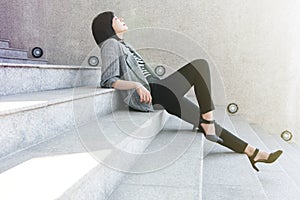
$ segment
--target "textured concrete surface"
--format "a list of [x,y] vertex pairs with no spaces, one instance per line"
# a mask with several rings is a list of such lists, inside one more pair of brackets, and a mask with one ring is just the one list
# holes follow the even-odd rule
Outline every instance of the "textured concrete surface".
[[7,40],[0,39],[0,48],[9,48],[9,41]]
[[6,95],[10,95],[24,93],[30,93],[34,92],[50,90],[68,88],[91,85],[96,87],[100,81],[100,68],[68,66],[37,65],[13,64],[5,64],[1,63],[0,66],[0,83],[3,87],[0,88],[0,96]]
[[22,58],[26,59],[27,57],[27,51],[18,49],[8,48],[0,48],[0,57],[7,57]]
[[200,191],[202,160],[202,135],[192,132],[192,126],[176,117],[170,116],[169,120],[166,123],[164,128],[156,137],[147,148],[144,155],[137,160],[131,169],[139,169],[140,173],[136,174],[128,174],[124,180],[116,190],[112,194],[109,199],[112,200],[146,199],[144,200],[165,199],[181,199],[198,200],[200,196]]
[[[131,32],[124,36],[134,45],[136,40],[145,40],[140,37],[129,37],[136,28],[153,27],[174,30],[192,39],[203,49],[218,68],[224,84],[224,91],[226,95],[225,105],[231,102],[236,102],[239,106],[239,112],[244,115],[249,122],[259,123],[271,133],[276,135],[287,128],[296,133],[300,130],[300,119],[299,115],[300,105],[295,99],[299,99],[300,90],[298,66],[300,62],[297,53],[300,47],[299,32],[299,0],[281,1],[267,0],[263,2],[257,0],[244,2],[237,0],[223,1],[211,0],[175,1],[171,0],[161,1],[156,0],[148,1],[135,1],[133,5],[130,1],[88,1],[80,0],[75,2],[70,0],[61,1],[57,0],[38,1],[34,0],[23,1],[19,0],[1,0],[0,16],[1,22],[0,38],[10,39],[12,47],[30,50],[35,46],[39,46],[46,50],[44,57],[52,64],[80,65],[86,62],[87,58],[92,55],[100,56],[99,50],[94,41],[91,32],[91,22],[94,16],[100,12],[107,10],[114,10],[118,16],[123,16]],[[139,51],[149,63],[160,63],[175,69],[181,66],[187,59],[164,49],[156,49],[151,52],[147,49],[140,49]],[[172,44],[181,43],[181,38],[174,38]],[[160,37],[148,37],[149,40],[158,40]],[[190,53],[198,50],[193,49]],[[222,91],[214,91],[218,93]]]
[[[282,149],[284,153],[283,153],[278,161],[281,167],[282,171],[275,176],[275,181],[282,186],[282,190],[287,191],[285,192],[289,194],[284,194],[290,199],[294,198],[296,199],[300,199],[300,174],[299,170],[300,164],[300,157],[299,150],[296,150],[290,145],[284,141],[278,136],[270,135],[264,130],[260,127],[256,125],[250,126],[256,131],[257,135],[266,146],[269,149],[275,150],[278,149]],[[280,199],[280,195],[271,192],[272,198]],[[272,173],[269,175],[272,176]]]
[[[225,199],[268,199],[265,195],[262,187],[246,156],[242,154],[238,154],[227,148],[205,140],[203,147],[204,160],[203,161],[203,199],[207,200],[212,199],[218,200]],[[224,114],[224,108],[218,108],[216,111],[216,116],[217,122],[237,136],[239,136],[239,128],[228,115]],[[250,133],[248,129],[246,133]]]
[[[299,190],[294,177],[297,176],[298,170],[289,168],[285,169],[286,160],[282,158],[274,164],[257,165],[262,170],[258,173],[253,169],[246,155],[235,153],[228,149],[210,142],[205,139],[201,140],[201,136],[197,135],[196,139],[189,150],[169,166],[155,171],[142,174],[129,174],[111,196],[109,200],[154,199],[201,199],[205,200],[232,199],[245,199],[249,200],[256,199],[299,199]],[[262,149],[267,150],[264,144],[275,149],[274,142],[269,138],[260,139],[246,121],[242,117],[236,116],[226,117],[224,126],[235,134],[250,143]],[[172,130],[173,125],[162,134],[158,134],[157,138],[149,145],[145,152],[156,150],[169,145],[176,135],[177,131]],[[168,156],[160,155],[156,159],[146,162],[138,162],[134,165],[146,169],[148,165],[152,165],[155,161],[163,164]],[[191,131],[188,133],[184,127],[180,133],[184,134],[186,138],[193,137]],[[170,155],[177,153],[176,148],[172,148]],[[182,142],[179,146],[188,146],[183,138]],[[217,109],[218,114],[223,109]],[[221,115],[217,114],[219,121]],[[266,137],[266,133],[264,133],[262,137]],[[203,160],[200,163],[198,159]]]
[[26,64],[48,64],[48,61],[43,59],[39,59],[27,58],[23,58],[7,57],[0,57],[0,61],[1,65],[3,63],[9,63]]
[[[94,16],[100,12],[107,10],[114,10],[118,16],[123,16],[130,30],[147,27],[153,27],[173,30],[193,39],[205,51],[218,67],[224,84],[226,98],[225,105],[231,102],[236,102],[240,108],[239,112],[245,116],[248,121],[258,123],[272,133],[277,134],[287,128],[296,133],[299,129],[300,120],[299,115],[300,105],[293,100],[298,98],[299,90],[299,59],[296,55],[300,48],[299,37],[299,14],[298,9],[300,3],[296,0],[289,0],[288,2],[267,0],[262,3],[258,0],[243,2],[237,0],[222,2],[214,0],[174,1],[136,1],[128,7],[128,1],[117,2],[105,1],[75,1],[68,0],[63,2],[56,0],[39,2],[35,0],[24,1],[18,0],[5,0],[1,2],[1,23],[0,38],[10,39],[13,47],[30,50],[35,46],[39,46],[45,49],[45,58],[54,64],[80,65],[86,62],[87,58],[92,55],[99,56],[99,50],[94,41],[91,32],[91,22]],[[149,53],[140,49],[141,53],[149,63],[158,63],[175,68],[179,68],[186,59],[170,52],[165,56],[166,50],[162,49],[157,53]],[[124,37],[133,38],[128,41],[134,44],[134,40],[141,37],[129,37],[132,33]],[[180,42],[180,38],[176,38],[173,43]],[[190,50],[191,54],[197,50]],[[151,55],[161,54],[156,57]],[[296,123],[290,123],[291,119]],[[160,38],[155,36],[155,40]]]
[[0,106],[1,110],[0,115],[0,122],[1,131],[0,136],[1,140],[0,151],[0,158],[10,153],[18,151],[63,133],[67,131],[74,130],[77,126],[88,123],[89,121],[112,112],[120,107],[120,103],[119,98],[115,96],[114,90],[82,87],[81,88],[47,91],[35,93],[1,97],[0,102]]
[[[300,192],[299,187],[294,180],[299,180],[299,175],[298,170],[292,169],[292,165],[296,165],[290,160],[287,164],[286,161],[285,154],[289,154],[279,144],[275,144],[271,138],[267,139],[266,133],[256,133],[257,129],[253,130],[253,128],[241,117],[233,117],[234,126],[235,125],[240,136],[251,144],[260,149],[269,152],[273,152],[279,149],[283,150],[285,152],[283,154],[275,163],[269,164],[258,163],[257,166],[260,170],[260,172],[256,173],[262,187],[268,199],[300,199]],[[263,135],[263,137],[259,137],[258,134]],[[272,137],[276,137],[274,134]]]
[[[132,137],[124,134],[124,130],[111,121],[112,114],[98,117],[98,121],[91,121],[87,124],[79,127],[76,130],[68,132],[38,145],[32,147],[8,157],[1,159],[0,166],[0,186],[6,190],[1,190],[0,198],[8,200],[21,199],[105,199],[106,194],[110,194],[116,185],[124,175],[124,174],[118,170],[124,169],[125,165],[130,166],[134,160],[128,159],[138,156],[134,153],[122,160],[120,157],[118,148],[125,152],[131,150],[137,153],[142,152],[153,138],[146,140],[128,138]],[[156,111],[149,116],[134,112],[130,113],[132,118],[126,118],[122,120],[127,122],[127,126],[132,126],[132,119],[151,121],[149,126],[144,127],[140,127],[135,131],[146,132],[149,134],[155,135],[162,129],[167,116],[164,111]],[[109,160],[118,160],[120,169],[115,169],[109,165]],[[119,135],[113,140],[108,140],[104,137],[112,134]],[[99,129],[99,124],[105,123],[109,126],[105,129]],[[126,115],[126,111],[116,111],[115,114],[122,116]]]
[[[144,150],[155,137],[155,136],[163,127],[168,116],[165,111],[156,111],[148,116],[144,114],[142,115],[136,112],[131,113],[131,118],[122,118],[122,121],[127,121],[127,127],[132,126],[136,119],[143,120],[149,124],[145,126],[136,127],[135,131],[130,132],[118,126],[117,122],[111,122],[111,119],[99,119],[98,123],[97,132],[91,130],[91,126],[85,126],[83,134],[79,133],[82,142],[85,147],[97,161],[106,166],[104,168],[100,165],[94,168],[72,187],[67,190],[59,199],[105,199],[109,196],[124,177],[126,172],[130,172],[132,171],[131,167],[139,156],[143,155]],[[134,137],[128,133],[138,133],[144,133],[148,135],[154,135],[151,137],[146,139]],[[112,149],[113,156],[107,157],[103,157],[102,152],[98,149]],[[125,112],[122,112],[116,111],[115,113],[122,117]],[[105,128],[98,124],[108,124]],[[99,190],[99,189],[104,191],[104,196]],[[104,143],[100,143],[97,141],[107,141]],[[97,133],[92,135],[91,132]],[[114,114],[111,114],[109,118]]]

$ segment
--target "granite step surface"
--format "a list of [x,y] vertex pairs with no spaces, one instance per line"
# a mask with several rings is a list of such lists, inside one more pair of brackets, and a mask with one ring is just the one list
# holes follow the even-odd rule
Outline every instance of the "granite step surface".
[[95,199],[104,200],[109,196],[125,175],[123,171],[128,170],[138,156],[156,136],[163,127],[168,116],[165,111],[161,110],[145,114],[146,113],[122,110],[118,110],[114,112],[100,117],[96,120],[80,126],[75,130],[70,131],[27,149],[1,159],[0,164],[0,187],[5,189],[0,191],[0,199],[10,200],[21,199],[42,200],[53,199]]
[[4,157],[12,153],[17,152],[68,131],[75,130],[76,127],[97,119],[97,117],[111,113],[121,107],[121,101],[119,97],[118,92],[113,89],[108,89],[89,87],[78,87],[78,88],[55,90],[38,92],[34,93],[5,96],[0,97],[0,158]]
[[[281,162],[284,161],[284,157],[285,151],[282,156],[274,163],[270,164],[258,163],[255,165],[260,169],[259,173],[253,170],[256,174],[259,180],[264,192],[268,199],[276,200],[283,199],[290,199],[288,200],[296,199],[300,199],[299,189],[295,182],[289,175],[283,167]],[[282,148],[279,144],[268,146],[268,141],[262,140],[247,121],[240,116],[232,116],[234,126],[239,127],[238,134],[246,141],[253,146],[265,151],[269,152],[273,152],[277,150]]]
[[9,48],[10,44],[9,46],[9,40],[4,39],[0,39],[0,48]]
[[128,173],[124,179],[108,199],[111,200],[138,200],[142,199],[147,200],[155,200],[159,199],[170,200],[179,200],[184,199],[193,200],[193,199],[197,200],[201,197],[200,183],[201,185],[202,155],[202,143],[203,139],[201,134],[192,131],[192,125],[183,121],[175,116],[171,115],[162,130],[145,150],[144,155],[139,158],[132,167],[130,173]]
[[[255,171],[252,168],[246,155],[234,152],[227,148],[209,141],[205,140],[203,147],[203,153],[204,157],[203,166],[203,184],[202,188],[203,192],[202,199],[208,200],[212,199],[216,200],[231,199],[241,199],[245,200],[262,199],[268,199],[258,178]],[[224,108],[220,109],[216,109],[214,115],[218,123],[219,124],[226,129],[239,137],[241,129],[247,134],[252,131],[244,124],[238,123],[241,119],[237,117],[233,118],[227,115]]]
[[77,66],[53,65],[29,64],[20,64],[4,63],[0,63],[0,83],[3,87],[0,88],[0,96],[12,95],[16,94],[29,93],[50,90],[69,88],[84,86],[95,86],[99,85],[100,81],[101,72],[99,67]]
[[259,137],[264,143],[267,147],[269,149],[275,149],[279,147],[283,150],[284,153],[283,153],[278,161],[282,169],[289,177],[289,178],[294,180],[289,182],[289,187],[294,189],[294,193],[298,196],[298,199],[300,199],[300,170],[299,172],[300,164],[300,152],[295,151],[290,145],[282,140],[282,142],[280,141],[280,137],[275,135],[271,135],[266,131],[256,124],[251,125]]
[[5,58],[14,58],[19,59],[17,58],[24,59],[28,59],[28,51],[19,49],[11,48],[6,48],[0,47],[0,57]]
[[0,64],[6,63],[19,64],[48,64],[48,61],[44,59],[27,58],[21,58],[9,56],[1,56],[0,59]]
[[[235,153],[221,146],[206,140],[200,132],[196,133],[192,131],[192,126],[176,117],[171,116],[163,129],[147,148],[145,152],[158,152],[153,157],[147,156],[135,163],[132,171],[137,173],[128,173],[125,179],[115,191],[114,191],[108,200],[131,200],[140,199],[151,200],[158,199],[195,200],[203,199],[207,200],[216,199],[268,199],[260,182],[256,174],[251,167],[247,157],[241,154]],[[233,131],[236,135],[236,128],[226,114],[223,106],[217,106],[214,115],[217,121],[229,130]]]

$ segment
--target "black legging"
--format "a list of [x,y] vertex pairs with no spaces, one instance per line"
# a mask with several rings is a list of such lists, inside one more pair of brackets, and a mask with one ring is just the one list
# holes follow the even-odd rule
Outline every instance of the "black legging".
[[[215,109],[214,103],[211,98],[211,89],[210,70],[207,61],[201,59],[197,59],[187,64],[169,76],[161,80],[150,81],[152,100],[152,105],[158,104],[164,107],[167,112],[180,118],[198,127],[200,118],[200,114],[202,114]],[[219,135],[223,140],[223,145],[236,152],[243,153],[247,145],[247,143],[234,135],[230,132],[217,124],[216,127],[216,132],[221,134]],[[193,85],[198,103],[198,106],[184,96]]]

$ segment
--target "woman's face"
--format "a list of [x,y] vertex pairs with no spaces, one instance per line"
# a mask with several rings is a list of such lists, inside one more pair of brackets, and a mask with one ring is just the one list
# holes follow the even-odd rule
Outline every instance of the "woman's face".
[[128,29],[127,25],[124,23],[124,19],[121,17],[114,16],[113,20],[112,21],[112,26],[116,34],[119,33],[127,31]]

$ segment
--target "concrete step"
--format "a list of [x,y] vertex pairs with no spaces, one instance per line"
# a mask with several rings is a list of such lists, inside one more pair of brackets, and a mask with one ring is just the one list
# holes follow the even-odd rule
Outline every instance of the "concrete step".
[[67,88],[77,87],[90,85],[95,86],[99,85],[100,75],[100,68],[93,67],[73,66],[56,65],[24,64],[0,64],[0,83],[3,87],[0,88],[0,96],[34,92]]
[[[220,199],[243,199],[247,200],[258,199],[268,199],[264,192],[264,190],[257,176],[253,170],[247,157],[245,154],[236,153],[229,149],[220,145],[211,142],[206,139],[203,146],[204,155],[203,170],[202,176],[203,180],[202,187],[203,192],[202,199],[208,200],[212,199],[216,200]],[[215,109],[215,117],[218,123],[231,132],[239,137],[239,132],[243,127],[246,134],[251,134],[251,130],[243,125],[238,123],[237,119],[230,118],[225,112],[224,108]]]
[[4,39],[0,39],[0,48],[9,48],[10,44],[9,46],[9,40]]
[[8,63],[15,64],[48,64],[48,61],[43,59],[27,58],[20,58],[12,57],[4,56],[6,57],[0,56],[0,64],[4,64]]
[[0,158],[19,151],[54,137],[67,131],[75,130],[77,126],[85,124],[89,122],[120,108],[120,102],[118,92],[112,89],[108,89],[89,87],[78,87],[80,88],[65,89],[39,92],[27,94],[22,94],[0,97],[0,154]]
[[97,119],[64,134],[1,160],[0,165],[0,187],[5,189],[0,191],[0,199],[12,200],[13,199],[29,199],[33,200],[48,199],[95,199],[104,200],[109,196],[124,176],[123,171],[128,170],[138,156],[148,145],[162,128],[168,116],[165,111],[161,110],[150,113],[145,113],[122,110],[117,110],[110,114],[96,118]]
[[[134,165],[132,172],[144,170],[144,173],[134,174],[128,174],[124,180],[108,199],[113,200],[125,200],[144,199],[148,200],[161,199],[176,199],[180,200],[191,199],[215,199],[268,199],[260,182],[257,176],[250,165],[247,156],[235,153],[223,147],[205,140],[201,133],[193,133],[191,130],[191,125],[186,123],[184,126],[178,128],[178,124],[185,123],[179,119],[172,116],[166,124],[164,129],[147,148],[145,152],[159,152],[152,155],[154,157],[146,156],[141,161],[139,160]],[[236,132],[234,127],[226,113],[223,107],[218,106],[214,113],[217,121],[231,131]],[[180,157],[178,156],[181,152],[186,152]],[[167,164],[171,160],[175,160],[172,164]],[[174,159],[177,155],[179,159]],[[173,142],[176,137],[177,141]],[[187,151],[183,150],[188,147]]]
[[[292,199],[299,199],[300,195],[299,194],[299,189],[294,181],[284,169],[281,164],[282,159],[284,154],[276,162],[271,164],[257,163],[257,166],[260,170],[260,172],[255,172],[259,180],[268,199]],[[268,147],[261,139],[247,122],[247,121],[240,116],[232,116],[231,118],[234,123],[235,127],[236,127],[239,134],[242,138],[250,144],[260,149],[264,150],[268,152],[272,152],[276,150],[281,148],[280,145],[272,146]]]
[[28,59],[28,51],[19,49],[11,48],[6,48],[0,47],[0,57],[4,58],[8,57],[6,58],[13,58]]
[[[283,140],[280,136],[281,135],[272,135],[270,134],[260,126],[256,124],[251,124],[251,126],[255,131],[260,138],[268,148],[280,147],[285,153],[282,156],[282,158],[285,158],[290,157],[292,160],[294,162],[299,165],[300,165],[300,150],[299,150],[292,144],[296,144],[295,143],[294,141],[287,142]],[[284,159],[280,159],[279,162],[283,160]]]
[[291,147],[292,147],[296,150],[294,151],[298,151],[296,152],[300,151],[300,146],[298,142],[299,141],[293,141],[295,142],[291,142],[289,143]]
[[202,135],[192,131],[192,125],[185,122],[174,116],[170,116],[163,129],[156,137],[147,148],[144,153],[136,162],[119,186],[112,194],[109,199],[112,200],[138,200],[142,199],[149,200],[155,199],[174,200],[189,199],[187,200],[199,199],[201,191],[200,189],[202,164]]
[[[289,144],[283,141],[279,141],[280,136],[276,136],[268,134],[268,132],[264,130],[259,126],[257,124],[253,124],[252,126],[257,134],[264,143],[269,149],[273,149],[280,147],[284,152],[280,159],[278,161],[284,171],[288,174],[291,179],[293,179],[298,188],[296,188],[297,194],[300,200],[300,170],[299,172],[300,164],[300,152],[295,151]],[[289,183],[292,184],[293,182]]]

